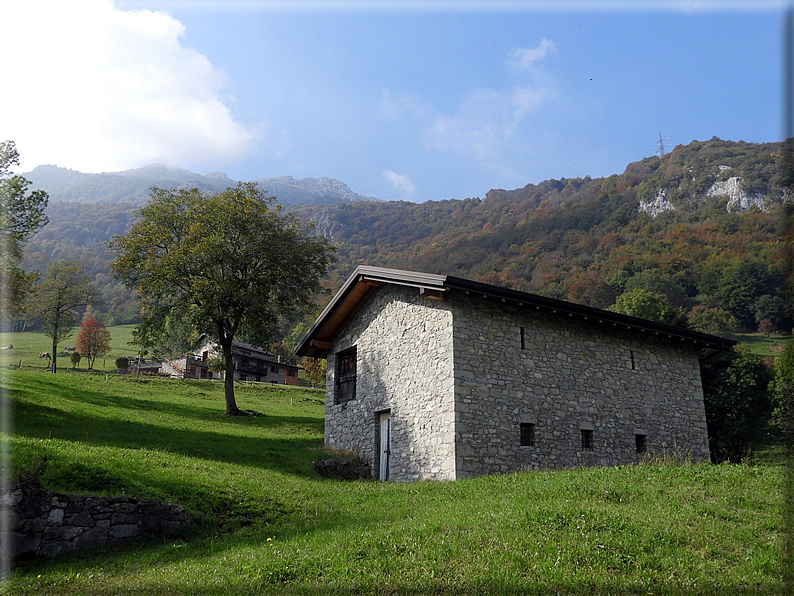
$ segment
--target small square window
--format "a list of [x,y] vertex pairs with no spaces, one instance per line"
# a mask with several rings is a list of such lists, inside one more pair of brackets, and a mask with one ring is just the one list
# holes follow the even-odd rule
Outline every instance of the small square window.
[[520,423],[520,446],[535,446],[535,425],[531,423]]
[[593,450],[593,430],[581,429],[581,446],[582,450]]
[[647,448],[647,439],[646,435],[642,434],[635,434],[635,439],[636,453],[641,454],[646,452]]

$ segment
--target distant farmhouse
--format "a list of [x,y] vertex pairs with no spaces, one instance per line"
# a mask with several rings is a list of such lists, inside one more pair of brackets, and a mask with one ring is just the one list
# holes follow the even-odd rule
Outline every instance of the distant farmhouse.
[[706,461],[709,453],[699,360],[731,348],[733,340],[450,276],[361,266],[356,269],[295,349],[299,355],[328,358],[325,441],[329,448],[357,451],[381,480],[447,480],[521,470],[633,463],[650,453],[667,453]]
[[[298,385],[298,366],[284,363],[280,359],[261,348],[244,342],[233,341],[232,354],[235,366],[234,380],[266,382],[275,384]],[[198,347],[195,352],[173,360],[164,360],[160,369],[161,373],[177,378],[220,379],[221,374],[209,370],[210,359],[221,352],[219,346],[206,335],[199,336]]]

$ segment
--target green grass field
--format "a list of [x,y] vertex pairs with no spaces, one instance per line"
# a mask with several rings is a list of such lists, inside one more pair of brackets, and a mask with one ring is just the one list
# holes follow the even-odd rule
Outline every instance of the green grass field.
[[773,334],[768,337],[759,333],[743,334],[733,336],[739,343],[737,344],[738,348],[743,346],[751,352],[760,356],[768,356],[777,357],[781,352],[783,347],[789,342],[794,341],[794,336],[788,335]]
[[7,587],[12,594],[140,594],[359,593],[692,594],[780,594],[781,466],[772,465],[728,465],[653,463],[634,466],[513,474],[453,482],[396,483],[330,481],[319,478],[309,466],[322,442],[322,392],[303,388],[241,386],[238,391],[239,407],[263,411],[264,417],[224,418],[221,387],[214,383],[116,376],[55,374],[22,369],[3,373],[14,409],[12,448],[14,469],[29,469],[46,456],[45,484],[53,489],[96,494],[124,494],[180,503],[203,520],[197,530],[186,539],[135,545],[125,551],[74,554],[56,562],[27,562],[16,569]]
[[[21,362],[23,367],[47,368],[48,360],[38,358],[41,352],[51,352],[51,340],[41,332],[27,332],[14,332],[0,333],[0,346],[12,345],[14,349],[0,351],[0,366],[17,365]],[[132,335],[135,325],[121,325],[108,328],[111,335],[111,351],[106,355],[95,362],[94,369],[98,371],[115,371],[114,359],[123,356],[132,356],[137,355],[137,347],[128,343],[132,340]],[[78,326],[70,337],[59,345],[59,353],[68,346],[75,346],[79,328]],[[57,361],[59,370],[71,369],[71,364],[68,356],[59,356]],[[85,370],[87,365],[84,359],[78,368]]]

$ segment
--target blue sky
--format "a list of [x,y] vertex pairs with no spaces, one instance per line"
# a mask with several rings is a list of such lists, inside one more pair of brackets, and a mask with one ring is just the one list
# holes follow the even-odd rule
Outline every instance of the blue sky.
[[[672,10],[654,2],[649,10],[556,10],[532,2],[507,6],[513,10],[456,9],[454,3],[437,10],[415,10],[415,5],[393,3],[390,10],[368,10],[337,3],[330,10],[291,10],[277,3],[113,2],[92,0],[83,14],[73,10],[54,15],[50,51],[24,46],[20,68],[63,78],[56,93],[41,91],[45,98],[0,108],[18,116],[0,123],[18,143],[25,170],[44,162],[86,171],[122,169],[157,162],[181,166],[203,173],[221,169],[237,180],[285,175],[339,178],[358,192],[386,199],[420,200],[482,196],[491,188],[514,188],[549,178],[618,174],[631,162],[652,154],[660,131],[670,146],[713,137],[761,142],[781,139],[782,21],[784,4],[717,5],[716,10],[694,10],[694,3],[675,4]],[[67,19],[80,23],[67,40],[57,39]],[[21,23],[36,16],[33,9],[18,16]]]

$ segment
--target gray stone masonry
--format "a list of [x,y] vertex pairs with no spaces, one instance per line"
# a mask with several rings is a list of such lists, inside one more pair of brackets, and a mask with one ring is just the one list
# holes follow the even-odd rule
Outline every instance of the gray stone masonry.
[[[610,324],[587,323],[473,297],[454,295],[448,299],[454,315],[456,478],[519,470],[601,465],[608,466],[636,462],[644,456],[636,452],[635,434],[645,435],[648,453],[675,455],[701,461],[709,457],[706,423],[697,350],[683,343],[616,329]],[[535,446],[520,446],[520,423],[534,424]],[[582,449],[582,430],[592,430],[593,450]],[[524,330],[524,349],[521,349],[521,326]]]
[[[395,481],[455,479],[452,337],[452,314],[444,303],[430,301],[418,294],[417,290],[389,285],[377,289],[351,319],[334,341],[334,348],[327,361],[326,446],[333,449],[355,451],[369,464],[373,475],[377,478],[379,450],[378,412],[391,409],[391,445],[390,478]],[[357,375],[356,400],[334,406],[335,354],[352,346],[357,347]]]
[[10,516],[8,527],[12,530],[0,536],[0,557],[18,558],[53,557],[76,550],[106,547],[122,544],[127,540],[138,536],[169,537],[178,535],[195,522],[181,506],[127,497],[98,497],[61,494],[39,489],[33,489],[14,483],[0,493],[0,509]]
[[[391,445],[390,476],[391,480],[445,480],[522,470],[633,463],[645,456],[636,451],[636,435],[644,435],[648,452],[702,460],[708,459],[707,432],[697,350],[684,343],[617,329],[610,324],[589,323],[461,294],[447,294],[444,300],[433,300],[408,287],[385,285],[375,290],[335,338],[328,360],[326,412],[326,447],[357,452],[378,477],[378,412],[391,412]],[[357,351],[356,400],[334,406],[335,354],[355,346]],[[520,446],[520,424],[534,424],[534,446]],[[592,449],[582,449],[582,430],[592,433]],[[524,331],[524,349],[521,345],[521,327]]]

